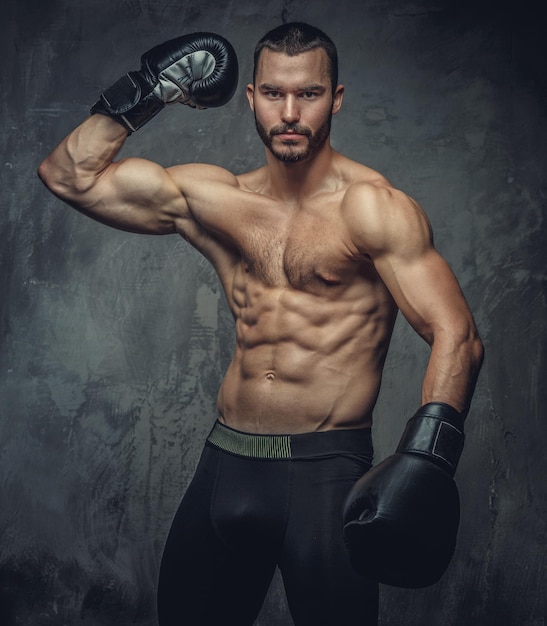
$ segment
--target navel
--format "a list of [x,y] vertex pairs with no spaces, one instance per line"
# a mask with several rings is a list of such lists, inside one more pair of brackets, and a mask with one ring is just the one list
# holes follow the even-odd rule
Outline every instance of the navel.
[[274,372],[270,371],[267,371],[265,375],[266,380],[271,381],[275,380],[276,378],[276,376]]

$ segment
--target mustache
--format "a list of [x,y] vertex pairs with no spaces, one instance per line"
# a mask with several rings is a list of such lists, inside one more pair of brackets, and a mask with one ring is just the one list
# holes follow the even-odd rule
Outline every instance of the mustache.
[[296,124],[284,124],[272,128],[269,133],[270,137],[277,135],[286,133],[291,132],[309,137],[312,135],[312,131],[307,127]]

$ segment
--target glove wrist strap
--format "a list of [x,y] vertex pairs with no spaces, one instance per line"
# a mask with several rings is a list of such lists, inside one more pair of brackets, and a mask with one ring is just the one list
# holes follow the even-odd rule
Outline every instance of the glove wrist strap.
[[422,406],[408,422],[397,449],[398,453],[410,453],[425,456],[444,469],[453,477],[463,449],[465,436],[463,430],[463,419],[459,412],[448,404],[433,402]]
[[130,72],[122,77],[102,93],[100,98],[91,109],[92,114],[98,113],[112,117],[120,123],[131,133],[139,129],[164,108],[165,104],[152,93],[144,94],[137,72]]

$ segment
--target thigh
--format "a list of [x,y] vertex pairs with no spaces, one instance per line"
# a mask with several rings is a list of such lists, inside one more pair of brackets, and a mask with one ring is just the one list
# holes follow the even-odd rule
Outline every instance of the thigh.
[[256,554],[247,554],[220,538],[211,515],[212,503],[216,490],[221,467],[217,452],[206,448],[194,477],[178,509],[166,542],[162,559],[158,589],[158,613],[160,626],[179,626],[186,623],[195,626],[216,626],[222,623],[232,623],[244,626],[250,626],[258,615],[274,571],[275,564],[258,558]]
[[336,457],[332,459],[321,459],[295,462],[294,467],[290,514],[282,561],[280,565],[290,609],[296,626],[313,626],[340,624],[347,626],[376,626],[378,618],[378,585],[361,577],[352,569],[343,540],[342,527],[342,508],[344,499],[354,483],[370,466],[366,459],[360,460],[353,457]]

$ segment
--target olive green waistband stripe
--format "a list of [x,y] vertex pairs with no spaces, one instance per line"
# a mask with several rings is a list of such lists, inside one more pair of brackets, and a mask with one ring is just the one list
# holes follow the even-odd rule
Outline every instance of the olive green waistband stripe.
[[372,440],[370,428],[359,429],[334,430],[288,435],[252,434],[235,430],[217,421],[207,439],[208,444],[232,454],[244,457],[259,459],[297,459],[346,454],[370,455],[372,460]]
[[274,459],[286,459],[291,458],[291,443],[289,435],[259,435],[243,433],[226,427],[217,422],[208,439],[211,444],[228,452],[242,456],[255,458]]

